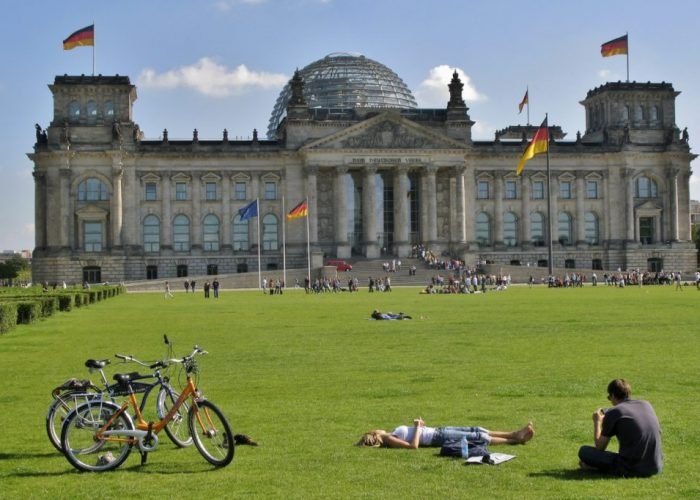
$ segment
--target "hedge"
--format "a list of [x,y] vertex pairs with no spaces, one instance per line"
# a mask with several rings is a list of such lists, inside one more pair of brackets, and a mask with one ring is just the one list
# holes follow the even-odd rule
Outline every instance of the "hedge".
[[16,324],[29,324],[35,321],[37,318],[41,317],[42,311],[42,303],[39,301],[28,301],[24,302],[17,302],[17,307]]
[[17,302],[0,302],[0,334],[3,334],[9,331],[15,327],[17,323]]

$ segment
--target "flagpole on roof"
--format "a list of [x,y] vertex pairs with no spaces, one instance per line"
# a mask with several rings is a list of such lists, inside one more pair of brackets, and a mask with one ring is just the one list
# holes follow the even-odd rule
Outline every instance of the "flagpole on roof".
[[[548,226],[547,230],[548,252],[548,272],[551,277],[553,274],[553,243],[552,239],[553,233],[552,228],[553,224],[552,219],[552,207],[550,185],[550,164],[549,145],[548,143],[546,151],[546,185],[547,197],[547,216]],[[547,131],[547,139],[549,143],[549,137],[548,115],[546,112],[545,117],[545,123]]]
[[529,86],[526,86],[526,95],[528,96],[526,104],[527,108],[527,126],[531,125],[530,124],[530,118],[529,99]]
[[92,75],[94,78],[95,74],[95,64],[96,54],[95,56],[96,48],[96,38],[95,23],[93,19],[93,45],[92,43],[93,48]]
[[627,43],[626,59],[627,67],[627,83],[629,83],[629,38],[628,34],[626,31]]

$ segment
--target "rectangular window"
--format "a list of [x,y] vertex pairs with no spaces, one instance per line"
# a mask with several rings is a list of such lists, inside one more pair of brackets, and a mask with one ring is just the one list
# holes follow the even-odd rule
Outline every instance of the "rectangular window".
[[244,182],[236,182],[234,188],[234,199],[237,200],[246,200],[247,198],[247,194],[246,183]]
[[156,183],[152,182],[147,182],[145,186],[145,197],[146,201],[156,201],[157,199],[157,187]]
[[477,190],[477,199],[489,199],[489,188],[490,186],[488,181],[478,181]]
[[277,195],[276,184],[275,182],[265,182],[265,190],[264,199],[267,200],[275,200],[277,199]]
[[510,199],[510,200],[518,198],[517,197],[517,186],[515,181],[506,181],[505,184],[505,199]]
[[571,182],[567,181],[562,181],[559,183],[560,191],[560,198],[565,199],[571,199],[572,197]]
[[176,186],[176,200],[187,200],[187,184],[183,182],[177,182],[175,188]]
[[598,197],[598,185],[597,181],[592,181],[590,180],[586,182],[586,197],[589,199],[597,199]]
[[532,198],[537,200],[544,199],[545,187],[544,181],[533,181],[532,186]]
[[206,200],[209,201],[213,201],[217,200],[217,184],[214,182],[207,182],[205,186],[206,188]]
[[102,222],[84,222],[83,228],[84,232],[84,250],[87,252],[102,252]]

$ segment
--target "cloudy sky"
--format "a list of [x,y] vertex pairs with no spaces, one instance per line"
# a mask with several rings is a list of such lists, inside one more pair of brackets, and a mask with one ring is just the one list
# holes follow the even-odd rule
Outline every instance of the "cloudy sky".
[[[158,138],[167,127],[170,139],[189,138],[197,127],[200,139],[220,138],[225,127],[231,139],[251,137],[254,127],[264,135],[277,96],[293,72],[333,52],[358,52],[395,70],[413,92],[420,107],[444,107],[448,99],[447,83],[454,69],[460,73],[476,139],[492,139],[495,130],[526,122],[525,112],[519,116],[517,105],[529,87],[531,122],[540,123],[547,111],[552,124],[561,125],[570,140],[586,126],[581,102],[587,91],[601,84],[626,79],[625,56],[601,58],[600,44],[629,32],[631,81],[671,82],[680,94],[677,100],[677,126],[688,127],[692,148],[700,136],[700,63],[700,38],[696,34],[700,2],[677,0],[663,8],[650,0],[567,2],[540,1],[410,0],[125,0],[109,2],[75,0],[56,2],[1,0],[0,42],[3,46],[0,85],[0,250],[34,249],[32,164],[25,155],[33,149],[35,122],[46,128],[52,118],[52,97],[47,87],[57,75],[92,74],[93,51],[89,46],[63,52],[62,40],[79,28],[96,23],[96,74],[129,76],[139,89],[133,117],[148,138]],[[700,175],[691,177],[691,198],[700,200]]]

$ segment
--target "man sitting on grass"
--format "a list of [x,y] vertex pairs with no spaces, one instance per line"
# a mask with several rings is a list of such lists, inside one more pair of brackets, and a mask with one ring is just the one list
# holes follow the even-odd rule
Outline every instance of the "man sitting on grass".
[[[624,477],[646,477],[659,473],[663,466],[663,457],[661,449],[660,427],[658,419],[650,403],[644,400],[630,400],[631,386],[623,379],[615,379],[608,384],[608,398],[614,407],[606,410],[600,409],[593,413],[594,433],[594,446],[582,446],[579,451],[581,469],[594,470]],[[619,443],[619,453],[604,451],[614,435]]]

